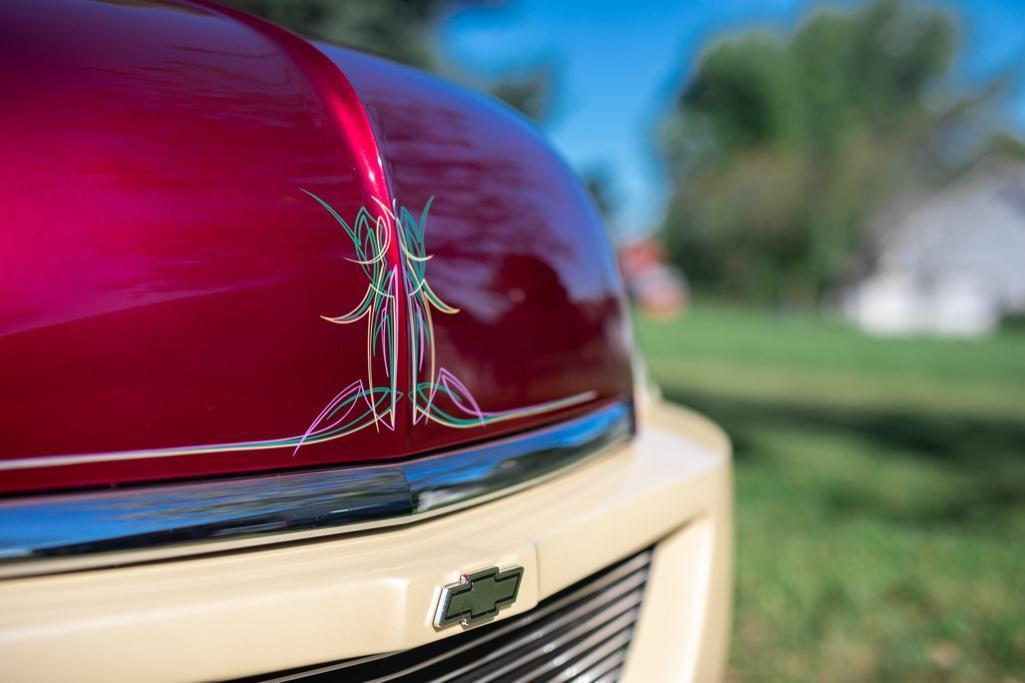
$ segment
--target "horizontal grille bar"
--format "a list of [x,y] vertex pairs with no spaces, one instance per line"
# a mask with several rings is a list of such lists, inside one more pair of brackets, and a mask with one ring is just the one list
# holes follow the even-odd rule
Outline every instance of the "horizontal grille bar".
[[622,665],[625,661],[626,655],[626,648],[620,648],[612,652],[609,655],[580,672],[577,677],[589,681],[614,680],[619,677],[616,672]]
[[298,671],[284,672],[275,676],[246,679],[281,683],[300,680],[310,683],[339,679],[372,683],[430,681],[437,683],[503,683],[517,681],[617,680],[626,656],[643,600],[652,554],[649,549],[584,580],[543,601],[531,611],[497,623],[481,627],[407,651],[353,659]]

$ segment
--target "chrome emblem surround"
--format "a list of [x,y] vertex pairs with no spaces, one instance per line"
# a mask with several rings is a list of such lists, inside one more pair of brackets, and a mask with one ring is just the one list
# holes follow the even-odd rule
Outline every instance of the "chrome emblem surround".
[[490,567],[467,574],[463,574],[460,581],[443,587],[435,614],[434,623],[435,628],[442,629],[458,622],[465,628],[470,628],[490,621],[496,617],[500,610],[513,604],[517,597],[524,569],[518,565],[501,570],[497,567]]

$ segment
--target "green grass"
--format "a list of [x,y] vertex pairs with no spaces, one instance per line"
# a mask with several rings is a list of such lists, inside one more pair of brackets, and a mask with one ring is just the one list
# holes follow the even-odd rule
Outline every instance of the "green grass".
[[1025,330],[1008,331],[985,340],[875,339],[813,316],[779,316],[719,306],[697,306],[681,319],[665,322],[638,319],[637,332],[655,378],[668,399],[694,407],[721,423],[734,440],[737,514],[737,585],[730,674],[738,681],[1025,681]]

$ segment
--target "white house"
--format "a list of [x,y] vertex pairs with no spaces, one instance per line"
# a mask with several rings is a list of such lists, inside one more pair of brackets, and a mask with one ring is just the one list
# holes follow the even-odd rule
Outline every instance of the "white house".
[[984,164],[947,188],[930,197],[916,209],[882,231],[877,271],[845,294],[843,308],[847,318],[869,333],[892,335],[924,333],[951,336],[980,336],[993,330],[1006,312],[1025,313],[1025,164]]

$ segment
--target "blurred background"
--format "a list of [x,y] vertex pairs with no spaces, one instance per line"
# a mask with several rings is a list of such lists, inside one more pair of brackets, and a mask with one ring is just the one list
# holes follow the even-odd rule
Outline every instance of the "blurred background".
[[724,426],[735,442],[738,534],[737,598],[730,675],[734,681],[1025,681],[1025,3],[1015,0],[874,0],[817,3],[804,0],[654,0],[650,2],[231,0],[235,4],[305,34],[380,54],[493,94],[532,118],[576,169],[603,213],[637,309],[636,332],[665,396],[705,412]]

